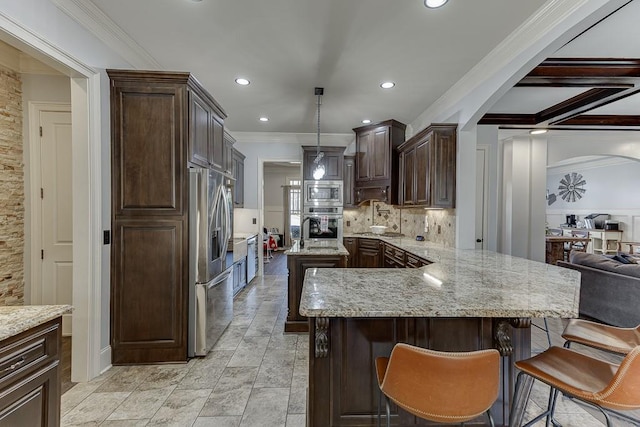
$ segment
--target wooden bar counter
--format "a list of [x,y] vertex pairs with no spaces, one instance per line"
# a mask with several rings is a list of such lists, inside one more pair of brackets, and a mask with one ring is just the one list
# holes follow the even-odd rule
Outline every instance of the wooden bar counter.
[[[577,318],[580,276],[578,272],[547,264],[487,251],[446,248],[440,245],[400,238],[381,239],[433,263],[417,269],[335,269],[313,268],[307,270],[300,302],[300,314],[309,317],[309,333],[310,347],[307,427],[376,426],[378,391],[374,368],[375,357],[389,355],[394,345],[401,342],[442,351],[469,351],[496,347],[502,355],[501,369],[502,385],[499,398],[491,410],[497,425],[506,425],[515,378],[514,361],[530,356],[530,318],[535,317]],[[392,415],[392,426],[431,425],[394,408]],[[483,425],[487,418],[475,420],[475,425]]]

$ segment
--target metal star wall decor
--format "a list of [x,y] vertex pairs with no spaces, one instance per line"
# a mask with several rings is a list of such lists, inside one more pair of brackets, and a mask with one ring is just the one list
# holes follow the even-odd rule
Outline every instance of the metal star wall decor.
[[580,199],[581,199],[586,190],[587,189],[583,188],[586,184],[586,180],[584,180],[582,175],[578,173],[573,172],[565,175],[560,181],[559,189],[558,195],[562,197],[562,199],[568,202],[575,202]]

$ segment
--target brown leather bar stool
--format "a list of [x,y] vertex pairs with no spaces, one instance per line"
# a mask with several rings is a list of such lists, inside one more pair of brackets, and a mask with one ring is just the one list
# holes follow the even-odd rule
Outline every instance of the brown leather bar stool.
[[[376,358],[376,371],[379,388],[386,398],[386,414],[387,426],[390,426],[390,401],[411,414],[424,419],[444,423],[462,423],[476,418],[486,413],[493,427],[494,423],[489,410],[498,397],[500,378],[499,367],[500,359],[499,352],[494,349],[469,352],[440,352],[400,343],[395,345],[389,358],[383,357]],[[378,426],[380,423],[380,406],[378,412]]]
[[624,328],[607,325],[581,319],[571,319],[563,331],[562,336],[565,340],[564,347],[569,348],[572,342],[578,343],[590,347],[624,355],[640,344],[640,325],[634,328]]
[[603,412],[608,427],[613,426],[607,410],[627,411],[640,408],[640,346],[636,347],[628,353],[619,365],[591,357],[566,348],[555,346],[529,359],[518,361],[514,364],[520,371],[517,378],[509,426],[522,426],[521,418],[525,412],[526,400],[520,409],[523,379],[525,375],[549,385],[552,391],[547,410],[524,425],[524,427],[531,426],[543,418],[547,417],[547,426],[553,418],[555,407],[555,397],[558,392],[591,405]]

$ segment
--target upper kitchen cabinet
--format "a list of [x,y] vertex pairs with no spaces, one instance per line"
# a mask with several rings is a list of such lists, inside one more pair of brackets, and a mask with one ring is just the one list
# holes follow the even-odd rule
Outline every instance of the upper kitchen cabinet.
[[[325,166],[325,174],[320,180],[343,180],[343,159],[344,147],[333,147],[321,146],[320,151],[323,155],[320,162]],[[318,149],[316,146],[303,146],[303,180],[314,180],[313,173],[316,165],[315,161]]]
[[354,190],[355,184],[355,156],[344,156],[343,189],[344,193],[343,198],[343,207],[348,208],[352,207],[356,207],[354,196],[355,196]]
[[234,147],[232,150],[232,174],[235,181],[234,187],[233,202],[235,208],[240,208],[244,207],[244,164],[245,156],[236,149]]
[[386,121],[353,129],[356,134],[355,185],[355,205],[367,200],[376,200],[383,201],[389,204],[396,204],[398,199],[397,191],[398,185],[398,156],[396,148],[404,142],[406,125],[394,120]]
[[434,124],[417,134],[399,147],[400,159],[400,193],[399,204],[405,206],[414,206],[444,208],[455,208],[456,146],[456,125],[446,124]]
[[[222,167],[223,139],[222,119],[225,113],[189,73],[145,71],[108,70],[111,90],[111,172],[112,180],[111,309],[111,350],[113,365],[165,362],[183,362],[187,360],[189,267],[188,262],[188,170],[189,166]],[[213,148],[219,142],[219,153]]]
[[233,147],[235,140],[229,133],[225,131],[223,141],[223,172],[231,177],[233,174]]
[[225,170],[224,119],[226,115],[215,99],[202,89],[194,78],[190,77],[187,86],[189,109],[188,121],[189,125],[188,143],[189,147],[189,160],[193,165],[211,168],[224,172]]

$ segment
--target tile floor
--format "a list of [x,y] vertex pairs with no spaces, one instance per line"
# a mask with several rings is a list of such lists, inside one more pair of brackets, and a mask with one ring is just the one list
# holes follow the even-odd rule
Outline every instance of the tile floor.
[[[188,364],[123,367],[114,367],[91,382],[77,384],[62,396],[62,426],[147,426],[238,427],[296,427],[305,425],[308,348],[307,334],[282,334],[286,312],[286,276],[272,275],[256,278],[234,301],[234,320],[207,358],[191,360]],[[603,424],[572,401],[560,398],[557,417],[564,427],[601,427]],[[527,412],[538,413],[546,403],[548,393],[543,386],[535,385]],[[533,328],[533,351],[543,350],[548,346],[544,333]],[[554,344],[561,344],[561,320],[550,321]],[[627,426],[632,424],[616,420],[615,426]],[[543,421],[535,426],[544,426]]]

